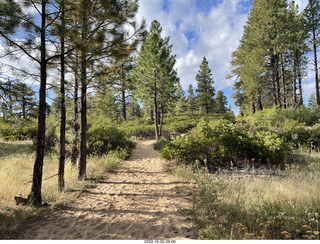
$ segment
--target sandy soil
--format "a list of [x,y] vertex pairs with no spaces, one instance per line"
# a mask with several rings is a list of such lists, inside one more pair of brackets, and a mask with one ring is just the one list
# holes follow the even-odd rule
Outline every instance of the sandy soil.
[[188,194],[190,187],[189,183],[179,181],[166,173],[158,156],[158,152],[153,150],[152,141],[146,141],[138,144],[130,159],[123,164],[114,174],[110,174],[107,178],[98,183],[96,188],[87,190],[73,203],[69,206],[64,206],[59,209],[40,217],[35,216],[27,220],[17,239],[135,239],[194,239],[196,236],[191,217],[186,214],[191,207],[191,200]]

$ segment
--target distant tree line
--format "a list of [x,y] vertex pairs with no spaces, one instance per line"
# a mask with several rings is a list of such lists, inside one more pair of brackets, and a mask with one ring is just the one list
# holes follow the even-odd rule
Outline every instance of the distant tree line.
[[[315,72],[315,91],[317,104],[320,105],[319,90],[319,83],[318,52],[320,28],[320,8],[318,0],[310,0],[306,8],[300,13],[295,1],[277,0],[257,0],[252,2],[252,7],[247,20],[239,47],[232,53],[232,72],[231,76],[236,77],[236,81],[234,85],[234,98],[241,111],[248,113],[250,110],[253,115],[257,110],[274,106],[282,108],[295,107],[303,105],[304,101],[302,85],[303,78],[307,76],[307,66],[309,61],[313,64]],[[306,55],[312,51],[312,58],[308,59]]]

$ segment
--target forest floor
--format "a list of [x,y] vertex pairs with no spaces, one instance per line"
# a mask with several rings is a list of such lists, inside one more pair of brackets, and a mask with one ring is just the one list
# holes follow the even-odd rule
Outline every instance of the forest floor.
[[118,239],[122,240],[135,239],[197,239],[190,211],[192,207],[191,197],[192,185],[188,182],[183,182],[168,174],[165,170],[157,152],[153,148],[154,141],[144,141],[138,143],[136,149],[133,150],[131,158],[123,163],[115,172],[98,181],[94,188],[84,190],[77,199],[61,205],[47,211],[46,210],[23,221],[15,232],[14,239],[85,239]]

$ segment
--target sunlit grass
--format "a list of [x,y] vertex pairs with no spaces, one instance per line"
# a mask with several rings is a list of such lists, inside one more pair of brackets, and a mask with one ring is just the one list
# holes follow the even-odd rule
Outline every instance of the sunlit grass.
[[[0,190],[0,238],[5,238],[8,228],[18,221],[33,213],[37,210],[27,206],[16,206],[14,195],[21,194],[26,199],[30,191],[35,157],[30,148],[31,142],[10,142],[2,141],[0,144],[0,152],[2,153],[0,157],[0,177],[1,181]],[[58,169],[58,156],[55,154],[45,156],[43,172],[42,193],[42,201],[48,203],[53,207],[57,204],[61,204],[65,202],[73,199],[80,194],[81,190],[86,186],[94,184],[94,181],[106,175],[107,172],[112,172],[123,161],[114,155],[109,155],[98,158],[98,157],[87,158],[87,178],[91,180],[81,182],[77,181],[77,167],[72,167],[69,160],[66,161],[65,170],[65,191],[61,193],[58,192],[58,179],[57,175]]]
[[304,164],[293,164],[283,171],[275,171],[273,175],[250,176],[252,175],[241,176],[234,174],[229,175],[211,174],[204,172],[192,173],[192,169],[185,167],[178,168],[176,172],[179,176],[197,181],[197,187],[193,195],[194,204],[193,209],[196,223],[200,230],[199,236],[203,239],[319,239],[320,189],[320,160],[319,153],[313,153],[312,155],[300,153],[297,157],[306,159]]

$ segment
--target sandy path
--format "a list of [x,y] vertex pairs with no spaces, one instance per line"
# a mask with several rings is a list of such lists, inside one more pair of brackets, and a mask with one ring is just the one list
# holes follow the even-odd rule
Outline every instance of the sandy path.
[[25,230],[20,233],[19,239],[191,239],[196,237],[192,224],[191,218],[186,215],[184,209],[191,209],[190,196],[187,195],[189,184],[181,182],[166,173],[163,168],[157,152],[153,150],[152,141],[147,141],[138,144],[130,159],[123,164],[115,173],[110,175],[104,180],[98,183],[97,188],[87,190],[74,204],[55,211],[55,215],[48,215],[41,218],[29,219]]

